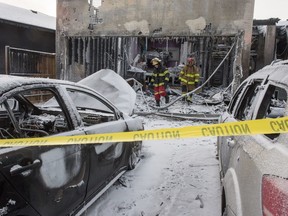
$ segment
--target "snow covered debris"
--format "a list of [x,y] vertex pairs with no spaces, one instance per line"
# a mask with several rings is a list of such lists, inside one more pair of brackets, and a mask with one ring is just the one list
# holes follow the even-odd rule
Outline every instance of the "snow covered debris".
[[[220,185],[218,161],[215,156],[216,152],[216,138],[204,138],[155,141],[145,141],[143,144],[143,157],[135,170],[125,173],[121,180],[126,187],[121,184],[116,184],[112,187],[92,206],[86,212],[83,216],[92,216],[96,215],[107,216],[133,216],[138,215],[142,216],[161,215],[165,216],[186,215],[220,215]],[[165,118],[152,116],[144,117],[145,129],[156,129],[161,128],[203,124],[198,122],[188,121],[177,121]],[[201,200],[196,200],[196,196],[201,196]]]
[[[206,215],[221,216],[221,197],[219,171],[219,162],[216,158],[216,137],[202,137],[195,139],[188,139],[149,141],[143,142],[142,158],[136,169],[125,173],[121,179],[121,183],[115,184],[86,211],[82,216],[92,216],[96,215],[107,216],[150,216],[163,215],[163,216]],[[172,128],[203,124],[205,122],[170,118],[154,115],[141,116],[146,130],[150,130],[164,128]],[[200,103],[203,98],[197,95],[194,96],[195,103],[188,104],[184,101],[178,101],[166,110],[167,113],[172,112],[185,113],[185,114],[201,112],[202,113],[220,113],[225,109],[225,105],[210,106]],[[142,95],[138,91],[135,112],[154,112],[154,110],[146,106]],[[145,99],[150,103],[154,102],[153,95],[146,94]],[[219,89],[215,89],[210,92],[202,92],[209,96],[219,92]],[[178,96],[172,95],[172,99]]]
[[136,98],[136,94],[132,87],[120,76],[112,70],[108,69],[103,69],[79,81],[78,83],[89,87],[95,90],[103,95],[113,103],[119,110],[128,115],[132,114],[135,106]]

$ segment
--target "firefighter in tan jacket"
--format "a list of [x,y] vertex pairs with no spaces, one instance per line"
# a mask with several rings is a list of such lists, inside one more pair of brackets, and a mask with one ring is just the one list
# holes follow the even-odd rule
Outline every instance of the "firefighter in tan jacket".
[[[182,95],[187,93],[195,89],[197,84],[198,84],[200,75],[199,73],[199,69],[196,65],[195,58],[193,57],[189,57],[187,60],[187,64],[185,65],[183,69],[180,73],[179,78],[181,82],[182,94]],[[186,97],[187,102],[192,102],[192,96],[190,95]]]

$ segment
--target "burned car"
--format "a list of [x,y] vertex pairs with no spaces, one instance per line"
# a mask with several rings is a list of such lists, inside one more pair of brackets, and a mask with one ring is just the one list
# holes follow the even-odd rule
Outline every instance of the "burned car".
[[[98,144],[58,145],[53,146],[45,145],[41,146],[5,147],[0,147],[0,215],[25,215],[29,216],[38,215],[46,216],[57,215],[80,215],[87,206],[91,204],[128,169],[133,169],[138,161],[142,143],[138,141],[134,142],[115,142]],[[5,75],[0,75],[0,133],[1,139],[67,136],[134,131],[143,130],[142,120],[120,110],[104,96],[91,88],[77,83],[52,79],[16,77]]]
[[[268,134],[237,136],[218,137],[218,151],[219,157],[222,188],[222,211],[223,215],[235,215],[239,216],[254,215],[288,215],[288,195],[287,191],[288,185],[288,133],[280,133],[278,134]],[[277,118],[287,116],[288,66],[288,61],[283,61],[275,62],[268,66],[249,76],[239,87],[232,98],[227,110],[221,117],[221,122],[238,122],[246,120],[251,120],[267,118]],[[274,127],[284,127],[280,125]]]

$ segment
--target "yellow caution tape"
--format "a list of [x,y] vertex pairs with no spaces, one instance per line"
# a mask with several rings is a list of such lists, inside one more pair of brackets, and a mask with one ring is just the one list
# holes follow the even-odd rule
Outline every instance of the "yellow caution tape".
[[288,132],[288,117],[281,117],[283,118],[271,119],[265,119],[234,122],[207,125],[191,126],[187,126],[179,128],[168,128],[140,131],[116,133],[96,134],[88,135],[66,136],[58,136],[38,138],[4,139],[0,140],[0,147],[30,146],[57,145],[87,144],[118,142],[142,141],[147,140],[165,140],[187,138],[214,136],[236,136],[243,135],[266,134],[284,133]]

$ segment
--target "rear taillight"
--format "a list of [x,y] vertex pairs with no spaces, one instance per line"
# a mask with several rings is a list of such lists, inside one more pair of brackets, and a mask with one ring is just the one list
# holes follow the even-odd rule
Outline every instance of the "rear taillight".
[[286,179],[274,176],[268,175],[264,175],[262,181],[262,203],[263,215],[266,216],[281,216],[288,215],[288,179]]

